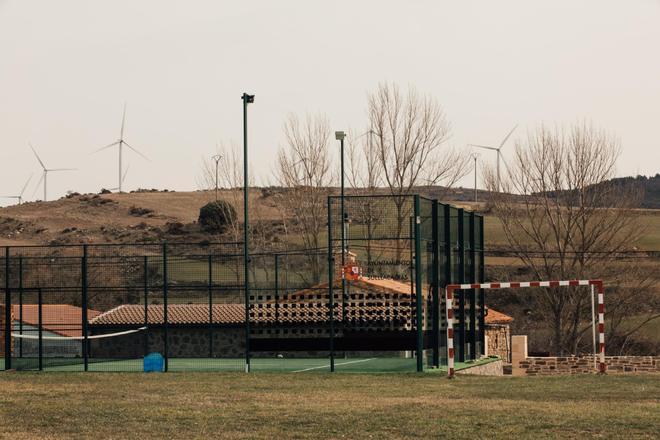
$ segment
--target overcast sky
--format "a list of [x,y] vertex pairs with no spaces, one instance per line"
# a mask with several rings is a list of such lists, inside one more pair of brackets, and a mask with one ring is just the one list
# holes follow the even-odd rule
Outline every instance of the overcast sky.
[[[562,124],[585,118],[619,136],[623,147],[617,175],[660,173],[660,0],[608,1],[600,0],[496,1],[264,1],[260,2],[182,1],[0,0],[0,194],[17,194],[31,173],[35,174],[25,196],[30,200],[41,171],[27,144],[31,141],[48,167],[77,167],[79,171],[49,175],[49,199],[57,198],[69,190],[87,192],[117,185],[117,150],[90,155],[93,150],[118,139],[123,103],[127,102],[126,140],[152,159],[151,163],[129,152],[124,163],[130,164],[125,188],[152,187],[185,190],[196,189],[201,157],[213,154],[216,142],[242,139],[240,94],[244,91],[256,94],[256,103],[250,107],[250,152],[258,184],[272,181],[271,167],[282,139],[282,123],[288,113],[325,112],[336,130],[365,127],[366,93],[382,81],[394,81],[403,86],[411,85],[438,98],[453,126],[451,144],[462,149],[466,143],[497,143],[515,123],[520,123],[519,136],[540,123]],[[471,176],[461,183],[471,187]],[[484,161],[495,159],[486,153]]]

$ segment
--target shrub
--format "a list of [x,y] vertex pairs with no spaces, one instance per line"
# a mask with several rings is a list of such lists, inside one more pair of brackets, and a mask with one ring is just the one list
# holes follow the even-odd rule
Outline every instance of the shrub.
[[129,214],[135,216],[142,216],[150,214],[154,212],[152,209],[137,207],[132,205],[129,209]]
[[219,200],[208,203],[200,209],[198,221],[204,228],[210,232],[222,232],[231,224],[236,221],[237,215],[236,211],[232,205],[228,202],[223,200]]

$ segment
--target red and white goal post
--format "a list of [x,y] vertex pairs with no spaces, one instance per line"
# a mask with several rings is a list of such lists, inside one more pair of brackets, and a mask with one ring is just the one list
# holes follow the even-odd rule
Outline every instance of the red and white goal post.
[[[597,299],[598,309],[598,327],[599,341],[598,346],[599,366],[598,368],[599,372],[604,374],[606,370],[605,359],[604,314],[604,286],[602,280],[568,280],[564,281],[542,281],[520,282],[502,282],[467,284],[450,284],[445,287],[446,295],[447,341],[448,377],[454,377],[454,337],[453,320],[454,316],[453,301],[454,291],[458,290],[477,289],[493,289],[516,288],[543,287],[591,286],[592,292],[592,326],[594,322],[593,290],[595,286],[598,291]],[[596,350],[595,335],[595,326],[593,326],[594,350]]]

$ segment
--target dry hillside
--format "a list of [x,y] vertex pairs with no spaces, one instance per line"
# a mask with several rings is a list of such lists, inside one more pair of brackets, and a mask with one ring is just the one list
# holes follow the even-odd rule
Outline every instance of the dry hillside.
[[[98,194],[74,195],[49,202],[29,202],[0,209],[0,245],[103,243],[122,243],[174,239],[192,241],[209,240],[220,238],[208,235],[196,225],[200,207],[214,199],[214,193],[207,191],[189,192],[140,192],[116,194]],[[255,209],[264,220],[279,219],[281,215],[273,200],[260,190],[254,190],[251,195]],[[220,196],[240,205],[243,199],[236,193],[221,191]]]

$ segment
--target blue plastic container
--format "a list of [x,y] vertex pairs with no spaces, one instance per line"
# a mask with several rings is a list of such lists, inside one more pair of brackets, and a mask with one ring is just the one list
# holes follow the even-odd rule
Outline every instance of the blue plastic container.
[[164,372],[164,360],[163,356],[159,353],[151,353],[144,357],[143,366],[144,372]]

